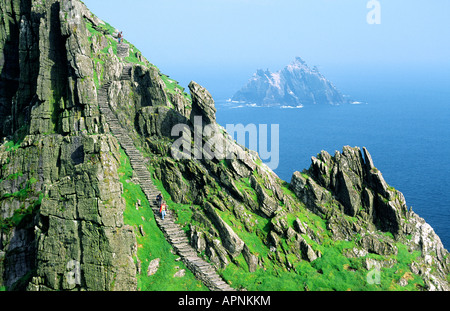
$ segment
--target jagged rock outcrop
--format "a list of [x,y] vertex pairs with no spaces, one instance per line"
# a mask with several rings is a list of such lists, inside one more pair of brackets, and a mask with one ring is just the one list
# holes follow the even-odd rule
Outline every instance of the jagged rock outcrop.
[[[401,230],[401,220],[408,212],[404,196],[386,183],[380,171],[374,166],[371,156],[365,147],[364,149],[364,158],[359,148],[353,148],[345,146],[342,153],[337,152],[333,158],[324,150],[316,157],[312,157],[312,164],[310,169],[303,174],[296,172],[293,177],[291,184],[294,191],[312,210],[326,214],[335,206],[346,214],[353,217],[359,215],[375,224],[381,230],[390,232],[395,235]],[[330,208],[323,208],[328,204]]]
[[[102,24],[80,1],[29,1],[4,0],[0,2],[2,14],[1,41],[1,55],[8,55],[4,65],[7,69],[15,62],[15,68],[4,70],[0,82],[4,85],[16,83],[14,89],[7,86],[11,95],[1,94],[3,123],[11,125],[11,132],[3,130],[1,136],[16,144],[15,148],[2,147],[2,179],[8,175],[19,176],[12,184],[2,183],[2,199],[0,205],[2,213],[2,227],[0,249],[3,255],[1,283],[11,289],[45,290],[135,290],[137,285],[136,268],[133,260],[136,250],[134,229],[125,225],[123,221],[124,202],[122,196],[122,187],[117,174],[119,163],[119,147],[116,140],[105,130],[97,104],[96,67],[92,54],[100,48],[93,43],[86,19],[98,26]],[[106,67],[111,68],[116,59],[112,55]],[[20,223],[3,221],[8,219],[19,219]],[[7,23],[3,16],[12,16]],[[96,43],[103,46],[105,41],[100,40]],[[21,235],[20,243],[13,242]],[[12,80],[10,75],[17,75]]]
[[[324,150],[316,157],[312,157],[312,164],[310,168],[302,173],[296,172],[292,177],[291,188],[310,210],[327,219],[327,228],[332,232],[335,239],[340,240],[354,240],[357,234],[361,236],[357,244],[366,252],[385,256],[398,254],[398,249],[395,242],[401,241],[407,244],[410,251],[419,250],[422,254],[419,262],[422,267],[431,264],[431,256],[436,269],[434,273],[424,273],[424,279],[429,289],[449,290],[448,284],[445,280],[449,271],[448,260],[448,252],[443,246],[439,238],[431,227],[422,219],[408,208],[403,194],[387,184],[381,173],[375,166],[371,156],[367,149],[363,147],[363,154],[359,148],[353,148],[346,146],[341,154],[337,150],[333,158]],[[392,239],[376,231],[392,233]],[[351,222],[343,214],[354,218]],[[428,244],[432,249],[427,249]]]
[[194,117],[202,117],[202,122],[206,125],[213,123],[215,123],[216,119],[216,110],[214,101],[210,93],[203,87],[193,81],[189,84],[189,88],[191,92],[192,100],[191,122],[193,123],[195,122]]
[[321,74],[316,67],[312,69],[308,67],[305,61],[297,56],[294,61],[283,69],[277,72],[273,73],[268,70],[258,70],[243,88],[236,93],[232,98],[233,101],[244,102],[249,104],[253,104],[265,106],[281,105],[282,106],[300,106],[318,104],[327,104],[338,105],[350,102],[336,88],[336,87]]

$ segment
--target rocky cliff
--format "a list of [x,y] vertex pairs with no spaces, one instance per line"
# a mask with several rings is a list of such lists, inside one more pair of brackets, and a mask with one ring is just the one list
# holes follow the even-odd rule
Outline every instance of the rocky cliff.
[[[281,180],[259,159],[258,154],[237,144],[216,121],[214,100],[208,91],[193,81],[189,86],[190,94],[152,64],[130,42],[118,45],[114,28],[98,18],[79,0],[0,0],[0,110],[2,143],[0,150],[0,288],[11,290],[190,290],[198,289],[297,290],[448,290],[449,258],[438,237],[426,222],[409,209],[402,194],[389,186],[375,167],[368,150],[348,147],[332,156],[324,152],[313,158],[310,169],[294,174],[289,184]],[[154,190],[162,193],[169,206],[168,226],[152,211]]]
[[283,69],[274,73],[267,70],[258,70],[243,88],[236,93],[232,98],[233,101],[244,102],[248,104],[254,104],[264,106],[293,106],[293,107],[318,104],[325,104],[338,105],[347,103],[350,101],[343,96],[335,86],[320,73],[316,67],[311,69],[302,58],[297,57],[294,61]]

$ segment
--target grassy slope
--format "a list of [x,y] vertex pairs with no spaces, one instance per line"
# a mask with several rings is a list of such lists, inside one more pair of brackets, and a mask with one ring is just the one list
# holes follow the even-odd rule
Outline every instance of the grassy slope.
[[[130,181],[132,177],[132,170],[129,160],[125,153],[121,149],[121,166],[119,170],[120,179],[124,187],[124,192],[123,196],[126,202],[126,209],[124,215],[124,223],[134,227],[137,234],[137,239],[138,247],[137,256],[141,263],[141,272],[138,276],[138,289],[148,291],[187,291],[208,290],[202,283],[195,279],[194,275],[189,271],[181,261],[175,261],[179,257],[172,253],[172,248],[165,238],[160,230],[157,226],[153,213],[146,198],[139,185],[135,184]],[[147,271],[149,263],[156,258],[161,258],[160,266],[157,272],[151,276],[147,276]],[[181,269],[186,269],[186,275],[181,278],[173,278],[173,275]],[[139,234],[139,226],[142,226],[146,236]],[[136,210],[137,199],[141,201],[141,206]]]
[[[107,40],[108,43],[106,47],[101,50],[97,55],[91,55],[96,66],[99,62],[104,65],[104,58],[107,57],[109,49],[111,48],[114,54],[117,55],[117,47],[118,43],[117,40],[112,37],[116,30],[109,24],[101,25],[96,30],[94,27],[88,20],[85,20],[87,28],[91,34],[89,38],[90,42],[92,42],[94,36],[104,36]],[[124,43],[129,44],[129,56],[124,58],[124,62],[146,66],[146,67],[151,66],[157,69],[157,67],[144,58],[138,48],[124,38]],[[161,78],[166,86],[166,92],[171,93],[175,93],[175,89],[179,89],[185,98],[189,101],[191,101],[190,95],[186,92],[184,88],[179,85],[179,82],[169,78],[167,75],[160,73]],[[94,75],[94,80],[98,88],[102,83],[102,73],[97,73],[95,70]]]
[[[249,290],[336,290],[340,291],[351,290],[416,290],[424,285],[422,279],[410,273],[409,265],[419,256],[420,252],[409,253],[406,246],[398,243],[398,255],[386,257],[371,254],[358,258],[348,258],[342,254],[345,249],[353,249],[356,245],[355,241],[334,241],[328,231],[324,230],[326,226],[325,221],[304,208],[296,213],[287,214],[287,220],[298,218],[322,238],[323,243],[321,245],[309,239],[306,235],[302,235],[315,250],[319,250],[322,255],[311,263],[301,259],[290,252],[295,246],[292,240],[282,238],[276,253],[269,250],[255,233],[246,232],[242,223],[228,213],[221,215],[226,222],[231,225],[236,232],[245,242],[254,253],[259,254],[263,261],[263,268],[258,270],[254,273],[249,273],[247,264],[243,258],[238,258],[238,264],[232,263],[223,271],[223,275],[237,287],[243,287]],[[392,268],[381,268],[380,277],[381,284],[370,284],[367,280],[368,272],[364,266],[366,258],[371,258],[380,261],[385,261],[396,258],[397,262]],[[405,288],[397,284],[400,277],[413,278]],[[277,263],[278,259],[283,262],[287,260],[291,263],[293,268],[288,270]],[[269,255],[273,258],[268,261]]]

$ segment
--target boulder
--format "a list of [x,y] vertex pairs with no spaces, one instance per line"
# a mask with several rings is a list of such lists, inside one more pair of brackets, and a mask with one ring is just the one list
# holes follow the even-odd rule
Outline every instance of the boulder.
[[178,271],[174,274],[173,278],[174,277],[175,278],[180,278],[184,277],[186,273],[185,269],[182,269]]
[[157,259],[152,260],[149,265],[147,271],[147,276],[149,276],[153,275],[158,271],[160,264],[160,258],[155,258]]
[[254,188],[256,193],[259,205],[259,210],[265,215],[270,218],[274,216],[276,211],[280,208],[276,200],[272,197],[268,195],[268,194],[254,176],[253,175],[250,177],[250,181],[252,188]]
[[213,205],[208,202],[207,201],[204,205],[205,210],[210,219],[217,229],[221,238],[224,247],[230,255],[230,256],[234,258],[241,254],[244,247],[244,243],[228,224],[221,218],[215,209]]
[[300,234],[306,234],[307,232],[306,227],[307,229],[306,225],[301,222],[300,219],[297,218],[294,222],[294,227],[296,231]]
[[246,259],[247,265],[248,263],[249,272],[254,272],[257,270],[258,266],[258,258],[256,255],[252,254],[247,245],[244,245],[243,252],[242,251],[245,261]]
[[298,234],[297,238],[299,245],[300,252],[303,259],[309,261],[307,262],[311,262],[317,259],[318,257],[312,248],[306,241],[306,240],[299,235]]

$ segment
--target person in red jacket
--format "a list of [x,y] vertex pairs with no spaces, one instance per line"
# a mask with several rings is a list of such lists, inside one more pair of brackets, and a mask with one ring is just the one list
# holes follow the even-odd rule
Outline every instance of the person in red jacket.
[[166,215],[167,210],[167,206],[165,202],[163,202],[160,207],[160,212],[162,220],[164,220],[164,219]]

